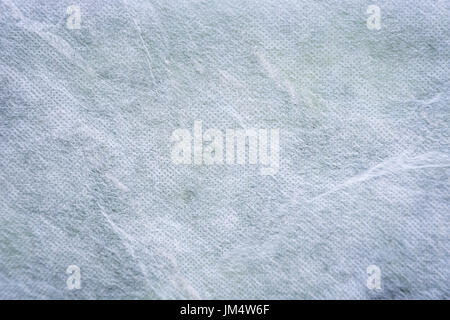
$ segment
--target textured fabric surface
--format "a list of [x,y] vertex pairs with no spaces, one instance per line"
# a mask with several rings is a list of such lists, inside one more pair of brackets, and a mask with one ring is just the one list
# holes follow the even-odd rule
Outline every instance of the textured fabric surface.
[[[449,1],[301,0],[179,0],[118,1],[100,0],[0,0],[0,298],[115,299],[230,299],[345,299],[428,299],[449,298],[450,124],[450,10]],[[261,175],[256,165],[175,165],[171,159],[171,134],[178,128],[192,129],[195,121],[202,121],[204,128],[280,128],[280,169],[275,175]],[[80,267],[81,289],[68,290],[66,269],[71,265]],[[376,265],[381,271],[381,289],[369,290],[367,266]],[[367,24],[369,4],[380,7],[381,29],[370,29]],[[80,28],[69,28],[67,8],[73,4],[80,7]]]

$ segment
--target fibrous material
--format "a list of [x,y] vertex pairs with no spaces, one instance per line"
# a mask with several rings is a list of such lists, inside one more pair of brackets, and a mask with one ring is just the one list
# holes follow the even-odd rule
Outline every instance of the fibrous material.
[[[71,1],[0,0],[0,299],[449,299],[450,124],[450,18],[448,1],[262,0],[183,0]],[[275,174],[261,175],[259,165],[235,164],[173,163],[171,134],[182,127],[192,132],[195,121],[201,121],[204,129],[250,129],[279,130],[279,166]],[[370,285],[371,270],[380,270],[380,287]],[[68,279],[79,269],[79,285],[68,285]]]

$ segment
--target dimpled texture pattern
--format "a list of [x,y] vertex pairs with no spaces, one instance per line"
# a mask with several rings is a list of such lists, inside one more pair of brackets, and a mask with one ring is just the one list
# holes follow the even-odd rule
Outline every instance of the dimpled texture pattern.
[[[449,145],[450,101],[450,8],[447,0],[402,1],[362,0],[147,0],[108,1],[104,0],[0,0],[0,298],[8,299],[449,299],[449,275],[450,149]],[[280,171],[274,176],[262,176],[257,165],[175,165],[170,159],[172,132],[178,128],[192,129],[195,120],[202,120],[204,128],[280,128]],[[68,265],[81,267],[81,290],[68,290],[66,285]],[[381,290],[371,290],[366,286],[368,265],[377,265],[381,271]],[[381,30],[372,30],[366,26],[368,5],[381,7]],[[79,5],[81,12],[81,29],[66,28],[68,6]]]

